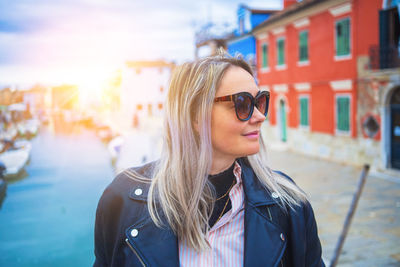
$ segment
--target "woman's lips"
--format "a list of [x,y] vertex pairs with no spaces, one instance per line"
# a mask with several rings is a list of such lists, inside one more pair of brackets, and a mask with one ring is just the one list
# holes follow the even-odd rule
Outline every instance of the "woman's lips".
[[246,134],[243,135],[250,138],[258,138],[259,134],[259,131],[252,131],[254,132],[250,132]]

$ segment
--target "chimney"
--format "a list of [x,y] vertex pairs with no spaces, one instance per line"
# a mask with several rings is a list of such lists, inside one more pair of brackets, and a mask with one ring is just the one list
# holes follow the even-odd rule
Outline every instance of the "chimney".
[[297,3],[297,0],[283,0],[283,8],[285,9],[290,6]]

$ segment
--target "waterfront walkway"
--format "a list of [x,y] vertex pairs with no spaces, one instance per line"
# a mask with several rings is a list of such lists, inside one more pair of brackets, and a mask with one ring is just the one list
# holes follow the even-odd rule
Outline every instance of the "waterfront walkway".
[[[338,266],[358,266],[362,267],[375,266],[400,266],[400,177],[391,177],[387,179],[385,175],[371,173],[367,178],[362,194],[339,259]],[[329,265],[347,213],[359,180],[361,168],[331,162],[291,152],[270,149],[268,153],[271,167],[282,171],[292,177],[295,181],[309,196],[316,215],[325,263]]]

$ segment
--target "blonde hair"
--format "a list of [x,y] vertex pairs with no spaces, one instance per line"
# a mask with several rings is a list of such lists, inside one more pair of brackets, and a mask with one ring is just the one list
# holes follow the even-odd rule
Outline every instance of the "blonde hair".
[[[165,107],[164,134],[163,147],[160,160],[154,166],[148,198],[148,209],[151,217],[155,224],[161,228],[164,222],[158,212],[160,207],[166,221],[181,241],[185,241],[189,246],[198,250],[208,249],[209,245],[206,239],[206,235],[209,230],[208,220],[213,209],[215,200],[215,193],[207,178],[211,168],[212,151],[211,134],[211,112],[216,92],[223,75],[230,66],[237,66],[242,68],[253,75],[251,68],[243,59],[236,57],[231,57],[223,53],[216,56],[201,59],[181,65],[174,70],[170,83],[168,95]],[[260,181],[268,190],[277,192],[282,202],[290,207],[297,205],[306,198],[305,194],[295,185],[266,166],[266,150],[260,137],[260,152],[246,158]],[[147,179],[134,172],[133,176],[143,181]]]

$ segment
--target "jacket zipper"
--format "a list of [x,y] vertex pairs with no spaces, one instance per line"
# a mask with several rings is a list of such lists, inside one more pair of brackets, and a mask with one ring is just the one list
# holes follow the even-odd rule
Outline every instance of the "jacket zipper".
[[137,257],[141,263],[143,267],[146,267],[146,265],[142,259],[138,254],[134,248],[133,248],[128,239],[127,237],[125,240],[127,244],[132,251]]

